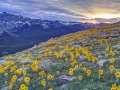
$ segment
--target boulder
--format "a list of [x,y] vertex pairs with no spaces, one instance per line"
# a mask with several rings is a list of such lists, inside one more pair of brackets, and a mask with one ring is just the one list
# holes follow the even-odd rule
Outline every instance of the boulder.
[[1,59],[0,64],[3,64],[8,61],[6,60],[2,60]]
[[19,80],[19,82],[23,80],[25,78],[23,76],[17,79],[18,82]]
[[99,59],[103,59],[105,57],[103,55],[99,55],[97,56]]
[[70,81],[72,81],[77,78],[74,76],[61,75],[59,78],[60,79]]
[[44,69],[46,69],[54,65],[56,65],[56,63],[54,63],[49,60],[40,60],[39,63],[39,68]]
[[0,90],[8,90],[8,87],[5,87]]
[[24,59],[26,60],[23,60],[20,62],[25,64],[26,63],[31,63],[35,60],[28,59]]
[[116,48],[120,49],[120,45],[116,45],[112,47]]
[[39,51],[39,55],[40,54],[46,51],[47,50],[41,50],[43,51]]
[[64,51],[61,51],[60,54],[60,56],[67,56],[68,58],[69,55],[70,54]]
[[18,57],[17,56],[17,60],[18,60],[26,56],[24,53],[23,55],[22,55]]
[[109,60],[105,59],[103,59],[99,60],[96,64],[95,62],[94,66],[100,68],[106,65],[107,63],[108,65]]
[[83,55],[82,54],[79,58],[81,59],[79,60],[85,60],[85,56]]
[[69,82],[72,81],[78,77],[72,76],[62,75],[57,79],[56,84],[58,86],[60,86],[60,88],[63,88],[67,85],[65,84]]

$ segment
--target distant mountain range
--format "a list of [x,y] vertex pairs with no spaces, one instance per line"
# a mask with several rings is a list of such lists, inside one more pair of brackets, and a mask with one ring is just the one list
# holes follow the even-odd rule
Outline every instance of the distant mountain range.
[[25,49],[31,47],[36,44],[40,44],[39,43],[50,39],[51,38],[57,37],[70,33],[76,32],[82,30],[84,30],[92,28],[99,26],[107,25],[106,23],[102,23],[96,24],[90,23],[74,22],[68,21],[70,22],[60,21],[52,21],[48,20],[34,19],[29,18],[21,16],[22,15],[15,15],[4,12],[3,11],[0,15],[0,53],[1,51],[0,56],[6,55],[3,53],[6,52],[10,54],[10,53],[14,53]]

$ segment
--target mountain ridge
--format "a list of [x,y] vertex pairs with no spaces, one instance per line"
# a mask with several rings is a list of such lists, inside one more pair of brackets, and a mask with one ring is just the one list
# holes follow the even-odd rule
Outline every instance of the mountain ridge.
[[5,89],[11,89],[16,90],[20,89],[35,90],[44,90],[57,90],[69,90],[92,90],[94,89],[99,90],[103,90],[120,89],[120,56],[120,23],[118,22],[113,24],[85,30],[61,36],[61,37],[54,38],[28,49],[25,49],[24,51],[13,54],[0,58],[0,80],[1,78],[0,85],[0,89],[4,90]]
[[[11,35],[16,36],[18,36],[13,38],[21,39],[17,41],[21,41],[21,40],[25,41],[24,44],[21,44],[21,45],[23,48],[25,43],[26,45],[26,41],[30,46],[34,45],[33,46],[36,44],[40,44],[38,43],[43,42],[50,39],[51,38],[59,37],[63,35],[76,32],[80,30],[83,30],[99,26],[99,24],[86,23],[76,22],[72,22],[56,21],[58,20],[54,21],[45,20],[37,19],[32,19],[25,17],[24,17],[20,15],[9,14],[9,13],[4,12],[0,14],[0,28],[1,28],[5,31]],[[11,49],[9,52],[6,48],[5,51],[6,52],[11,53]],[[8,44],[6,45],[9,45],[10,42],[8,42]],[[102,25],[107,25],[103,23]],[[0,56],[2,56],[2,54],[1,52]],[[18,51],[20,51],[19,48],[18,48]],[[10,47],[8,46],[8,50]],[[5,42],[7,43],[7,41]],[[20,42],[22,43],[24,42]],[[14,45],[13,48],[14,49]],[[2,47],[0,48],[2,49]],[[16,49],[17,49],[16,47],[15,49]],[[15,52],[16,50],[14,50]],[[4,51],[0,51],[2,52]]]

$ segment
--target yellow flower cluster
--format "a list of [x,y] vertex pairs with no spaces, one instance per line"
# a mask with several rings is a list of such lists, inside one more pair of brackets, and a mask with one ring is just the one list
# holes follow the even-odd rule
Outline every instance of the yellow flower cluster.
[[19,90],[30,90],[27,88],[29,87],[24,84],[21,84],[19,88]]
[[29,81],[30,83],[30,78],[29,77],[25,77],[24,80],[24,82],[28,83]]
[[44,70],[43,70],[38,73],[40,77],[41,76],[45,76],[46,74]]
[[50,74],[47,76],[48,81],[49,80],[54,79],[54,76]]
[[11,81],[13,84],[17,79],[17,75],[13,75]]

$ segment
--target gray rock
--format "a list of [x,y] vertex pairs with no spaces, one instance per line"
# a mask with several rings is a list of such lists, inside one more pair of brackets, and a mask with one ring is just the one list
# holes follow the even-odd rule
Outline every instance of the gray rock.
[[78,77],[72,76],[70,76],[62,75],[58,78],[61,79],[69,81],[72,81]]
[[69,81],[62,79],[57,79],[56,81],[56,85],[61,87],[62,88],[64,87],[61,85],[64,85]]
[[18,57],[17,56],[17,60],[18,60],[25,56],[25,54],[22,55]]
[[83,55],[81,55],[80,58],[80,60],[85,60],[85,56]]
[[120,71],[120,69],[113,69],[116,71]]
[[39,54],[45,52],[47,50],[41,50],[43,51],[39,51]]
[[100,59],[103,59],[105,57],[102,55],[98,55],[99,60]]
[[120,45],[116,45],[112,47],[116,48],[120,49]]
[[0,90],[8,90],[8,87],[5,87]]
[[23,67],[22,70],[28,70],[30,68],[26,67]]
[[117,38],[120,39],[120,36]]
[[76,48],[80,46],[78,43],[77,45],[72,45]]
[[26,60],[22,60],[21,63],[32,63],[34,61],[30,59],[24,59]]
[[116,50],[114,50],[115,53],[120,53]]
[[64,51],[61,51],[60,54],[61,56],[65,56],[64,55],[68,57],[69,55],[70,54]]
[[1,59],[0,64],[3,64],[8,61],[6,60],[2,60]]
[[110,61],[106,59],[103,59],[99,60],[96,64],[95,62],[94,66],[100,68],[106,65],[106,64]]
[[46,69],[54,65],[56,65],[56,63],[54,63],[49,60],[40,60],[39,63],[39,68],[44,69]]
[[60,86],[60,88],[65,88],[66,86],[66,84],[62,84],[64,85]]
[[19,80],[19,82],[23,80],[25,78],[23,76],[17,79],[18,82]]
[[72,81],[78,77],[72,76],[61,75],[57,80],[56,83],[57,86],[60,86],[60,88],[65,88],[67,83],[71,81]]

